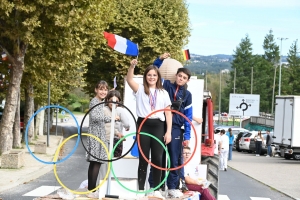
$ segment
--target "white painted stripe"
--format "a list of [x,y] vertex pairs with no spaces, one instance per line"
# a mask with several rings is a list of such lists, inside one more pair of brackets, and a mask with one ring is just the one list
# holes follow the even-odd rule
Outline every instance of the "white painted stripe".
[[228,196],[226,195],[218,195],[218,200],[230,200]]
[[250,197],[251,200],[272,200],[270,198],[256,197]]
[[50,194],[60,188],[62,187],[59,186],[41,186],[23,195],[24,196],[32,196],[36,197],[45,196]]

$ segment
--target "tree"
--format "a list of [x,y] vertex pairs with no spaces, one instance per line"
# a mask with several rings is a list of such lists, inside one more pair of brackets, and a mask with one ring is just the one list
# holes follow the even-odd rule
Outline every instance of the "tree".
[[[31,67],[27,70],[35,76],[29,76],[29,82],[32,77],[36,77],[37,81],[32,83],[40,84],[51,79],[65,77],[71,69],[78,72],[78,67],[84,67],[87,61],[91,61],[91,56],[95,53],[94,49],[104,43],[104,39],[99,36],[108,23],[113,22],[116,2],[107,0],[92,0],[88,1],[82,0],[72,0],[74,1],[63,0],[59,2],[53,0],[45,1],[32,0],[16,1],[3,0],[0,5],[0,50],[6,53],[9,61],[12,67],[8,91],[6,97],[6,104],[0,126],[0,154],[12,148],[12,126],[14,122],[15,113],[17,105],[17,98],[23,74],[27,69],[25,66]],[[76,74],[73,71],[71,75]],[[25,58],[25,54],[29,56]],[[57,72],[52,74],[53,71]]]
[[[246,35],[246,37],[242,39],[239,45],[234,52],[233,56],[233,60],[231,64],[232,69],[236,69],[236,78],[235,93],[246,94],[250,94],[251,84],[251,67],[253,66],[252,61],[253,57],[252,52],[252,44],[248,35]],[[222,95],[222,104],[225,107],[221,106],[223,110],[228,110],[229,104],[229,99],[230,93],[233,93],[234,82],[234,70],[230,72],[230,78],[227,83],[227,87],[224,88],[224,91]]]
[[294,41],[290,48],[288,55],[287,62],[288,60],[288,76],[289,74],[288,82],[288,86],[289,88],[287,94],[290,95],[300,95],[300,79],[299,81],[300,73],[300,60],[298,42],[297,44],[298,40]]
[[[271,29],[267,35],[266,35],[264,40],[263,47],[265,52],[263,56],[265,60],[266,60],[274,67],[270,68],[269,74],[273,74],[273,81],[272,92],[268,91],[266,91],[266,95],[267,94],[269,99],[271,99],[271,113],[273,113],[274,109],[274,99],[276,83],[276,69],[278,65],[280,57],[279,53],[279,47],[276,43],[274,37],[273,32]],[[270,76],[269,76],[265,78],[267,78],[269,83]]]
[[[152,64],[155,57],[165,52],[170,52],[172,57],[180,61],[183,61],[181,50],[187,43],[187,39],[190,34],[190,32],[187,5],[184,0],[167,0],[163,1],[153,0],[123,0],[119,2],[118,11],[115,22],[110,24],[106,30],[108,32],[116,34],[126,38],[138,44],[139,48],[138,65],[135,69],[135,73],[141,74],[144,70],[143,69],[150,64]],[[84,89],[92,95],[94,95],[94,84],[101,79],[106,80],[111,86],[116,75],[118,82],[118,90],[123,89],[124,77],[128,68],[131,59],[134,58],[116,52],[109,48],[105,44],[100,46],[100,47],[93,59],[93,61],[88,64],[88,70],[84,77],[87,85]]]

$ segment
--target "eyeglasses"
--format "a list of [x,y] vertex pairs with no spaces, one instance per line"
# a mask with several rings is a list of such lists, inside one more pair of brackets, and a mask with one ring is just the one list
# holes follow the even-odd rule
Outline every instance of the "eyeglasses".
[[183,155],[190,155],[192,153],[183,153]]

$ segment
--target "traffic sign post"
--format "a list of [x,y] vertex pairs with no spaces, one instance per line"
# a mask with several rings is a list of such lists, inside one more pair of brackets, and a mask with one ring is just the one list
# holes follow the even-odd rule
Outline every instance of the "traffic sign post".
[[240,126],[241,128],[241,123],[244,116],[259,116],[260,99],[260,95],[250,94],[232,94],[234,93],[230,94],[229,109],[229,115],[234,116],[239,116],[240,118]]

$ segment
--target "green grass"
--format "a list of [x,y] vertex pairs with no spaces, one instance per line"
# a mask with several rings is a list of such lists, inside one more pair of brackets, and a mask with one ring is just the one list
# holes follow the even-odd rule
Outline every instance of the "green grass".
[[[66,111],[64,116],[63,114],[62,116],[61,111],[58,115],[58,119],[63,119],[67,117],[68,118],[72,116],[67,112]],[[73,111],[72,114],[77,115],[83,115],[86,113]],[[54,118],[56,118],[56,113],[54,113]]]

